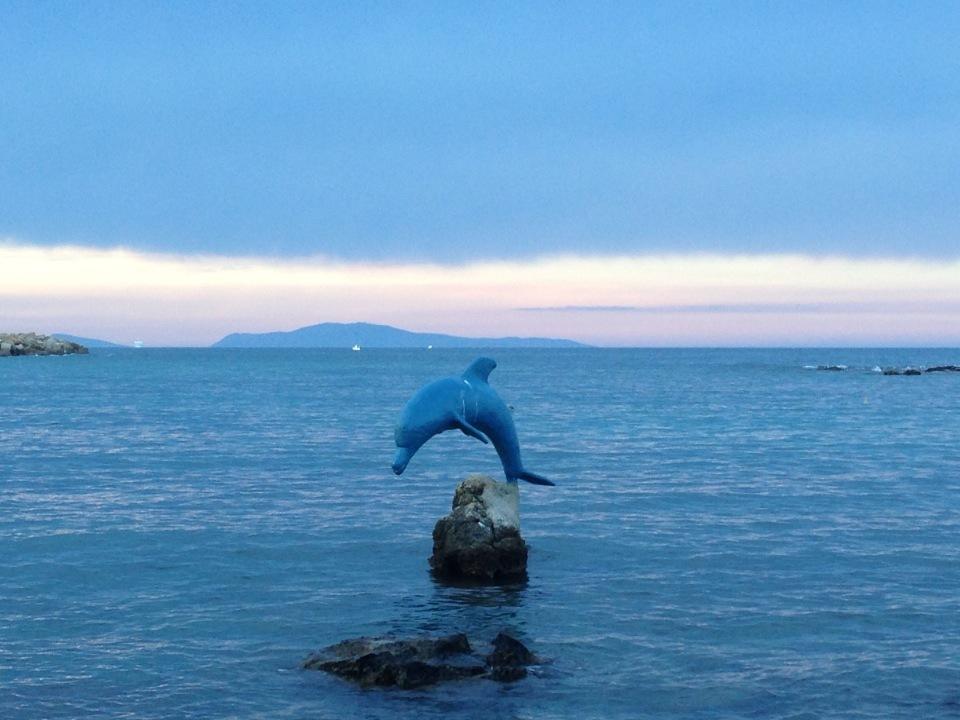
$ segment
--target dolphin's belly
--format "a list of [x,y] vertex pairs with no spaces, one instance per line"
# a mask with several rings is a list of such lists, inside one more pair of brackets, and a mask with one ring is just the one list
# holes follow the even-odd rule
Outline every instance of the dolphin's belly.
[[474,424],[488,437],[495,448],[508,475],[523,468],[520,458],[519,444],[511,413],[504,403],[494,393],[480,394]]

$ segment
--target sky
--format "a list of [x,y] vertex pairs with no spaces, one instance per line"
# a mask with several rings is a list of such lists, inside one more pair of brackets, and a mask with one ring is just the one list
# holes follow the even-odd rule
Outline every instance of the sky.
[[368,321],[466,335],[550,335],[609,345],[960,345],[960,4],[935,2],[363,3],[22,3],[0,1],[0,278],[0,330],[64,331],[128,343],[205,345],[230,332],[288,329],[323,321]]

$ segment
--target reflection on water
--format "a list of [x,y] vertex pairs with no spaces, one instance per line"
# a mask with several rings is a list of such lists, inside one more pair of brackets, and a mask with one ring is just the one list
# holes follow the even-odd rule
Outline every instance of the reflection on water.
[[434,589],[439,597],[443,598],[443,602],[448,602],[472,605],[514,606],[522,603],[525,592],[530,584],[528,579],[508,581],[495,583],[487,583],[465,580],[452,580],[442,579],[431,574]]
[[432,581],[423,596],[415,597],[397,597],[395,604],[396,615],[393,622],[388,624],[394,634],[443,635],[463,632],[473,641],[488,642],[501,630],[522,638],[528,625],[528,611],[529,588],[527,581],[492,585],[466,584],[449,584],[429,575]]
[[470,637],[490,641],[500,630],[521,638],[525,637],[527,624],[527,582],[486,586],[450,586],[435,580],[433,586],[432,613],[438,618],[442,618],[460,628]]

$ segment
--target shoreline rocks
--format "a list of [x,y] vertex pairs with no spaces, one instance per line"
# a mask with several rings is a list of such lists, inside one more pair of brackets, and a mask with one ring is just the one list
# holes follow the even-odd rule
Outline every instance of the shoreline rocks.
[[522,579],[526,577],[528,548],[520,533],[519,506],[519,489],[516,483],[502,483],[481,475],[472,475],[458,485],[454,495],[451,513],[437,521],[433,533],[433,551],[429,561],[434,574],[441,579],[497,582]]
[[366,687],[397,687],[401,689],[414,689],[433,685],[440,682],[482,677],[501,682],[512,682],[527,676],[527,666],[540,663],[539,659],[518,640],[501,631],[494,640],[492,652],[483,657],[474,651],[466,635],[462,633],[438,638],[418,638],[408,639],[364,637],[342,641],[308,657],[302,664],[303,669],[324,671]]
[[64,340],[51,336],[34,333],[0,333],[0,357],[32,355],[52,355],[85,354],[89,352],[87,348],[80,344]]

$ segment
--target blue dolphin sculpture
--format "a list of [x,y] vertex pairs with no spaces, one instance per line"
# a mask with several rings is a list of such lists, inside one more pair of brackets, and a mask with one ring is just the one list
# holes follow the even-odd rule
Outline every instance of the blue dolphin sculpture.
[[518,478],[537,485],[555,485],[552,481],[524,469],[521,460],[518,440],[511,413],[497,393],[488,383],[488,376],[497,363],[489,358],[481,357],[474,361],[461,376],[441,379],[424,386],[407,402],[395,431],[396,452],[392,467],[397,476],[402,474],[410,460],[420,447],[433,436],[447,430],[456,429],[485,443],[492,442],[499,456],[508,482],[516,482]]

